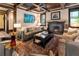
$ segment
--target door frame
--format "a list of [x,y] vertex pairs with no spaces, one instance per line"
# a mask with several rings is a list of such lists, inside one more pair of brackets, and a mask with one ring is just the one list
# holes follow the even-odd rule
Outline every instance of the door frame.
[[5,31],[5,14],[0,14],[4,16],[3,18],[4,24],[4,28],[0,28],[0,31]]

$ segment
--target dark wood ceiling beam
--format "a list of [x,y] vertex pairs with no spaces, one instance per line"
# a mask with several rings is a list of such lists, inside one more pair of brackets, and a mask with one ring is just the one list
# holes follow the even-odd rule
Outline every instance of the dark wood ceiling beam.
[[36,4],[37,7],[40,8],[40,13],[41,11],[42,10],[50,12],[49,8],[47,8],[47,4],[46,3],[46,7],[42,6],[39,6],[39,4]]
[[0,14],[6,14],[6,11],[0,10]]
[[14,9],[14,7],[13,6],[9,6],[1,4],[0,3],[0,7],[1,7],[9,9]]
[[72,4],[66,5],[65,3],[65,8],[60,8],[62,7],[51,9],[51,11],[59,10],[67,8],[74,8],[79,7],[79,4]]
[[36,8],[37,7],[33,5],[32,7],[26,7],[21,4],[23,3],[19,3],[14,5],[16,6],[16,7],[20,9],[24,9],[24,10],[28,11],[32,10]]
[[65,3],[60,3],[60,6],[63,10],[65,7]]
[[25,11],[29,11],[32,10],[36,8],[36,6],[32,5],[34,6],[29,7],[23,6],[21,3],[20,5],[19,3],[18,8],[21,6],[25,9],[27,10]]
[[7,11],[1,10],[0,11],[5,12]]
[[27,11],[35,9],[37,7],[30,7],[26,9]]
[[41,7],[38,5],[34,3],[33,5],[40,9],[44,10],[45,11],[47,10],[45,9],[42,7]]
[[72,8],[79,7],[79,3],[74,3],[76,4],[71,4],[64,7],[68,8]]
[[60,7],[60,3],[51,3],[49,4],[48,2],[47,7],[47,9],[51,11],[52,9],[59,8]]
[[14,7],[15,5],[16,7],[22,4],[20,3],[14,3]]
[[14,7],[13,11],[15,12],[13,12],[14,18],[14,23],[16,23],[16,16],[17,8],[17,4],[15,4]]

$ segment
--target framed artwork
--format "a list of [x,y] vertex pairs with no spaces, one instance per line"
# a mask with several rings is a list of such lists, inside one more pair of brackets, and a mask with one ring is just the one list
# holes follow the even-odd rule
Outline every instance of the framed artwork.
[[24,23],[34,23],[35,21],[35,16],[33,15],[28,14],[24,14]]
[[58,12],[52,12],[51,15],[51,19],[54,20],[59,20],[60,18],[60,11],[56,11]]
[[46,13],[44,13],[40,15],[40,20],[41,26],[46,26]]

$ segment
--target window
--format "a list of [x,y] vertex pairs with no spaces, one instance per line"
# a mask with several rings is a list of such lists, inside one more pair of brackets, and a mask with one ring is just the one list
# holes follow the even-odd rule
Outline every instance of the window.
[[71,11],[69,13],[70,17],[69,22],[70,20],[69,25],[72,27],[79,27],[79,8],[74,8],[76,9],[72,9],[68,10]]
[[46,24],[46,13],[44,13],[40,15],[40,20],[41,26],[45,26]]

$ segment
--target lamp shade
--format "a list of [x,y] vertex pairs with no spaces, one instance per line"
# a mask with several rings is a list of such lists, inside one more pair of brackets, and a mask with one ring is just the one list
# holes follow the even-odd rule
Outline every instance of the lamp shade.
[[21,28],[21,24],[19,23],[15,23],[14,26],[14,28]]
[[40,24],[42,23],[38,23],[38,26],[42,25]]

